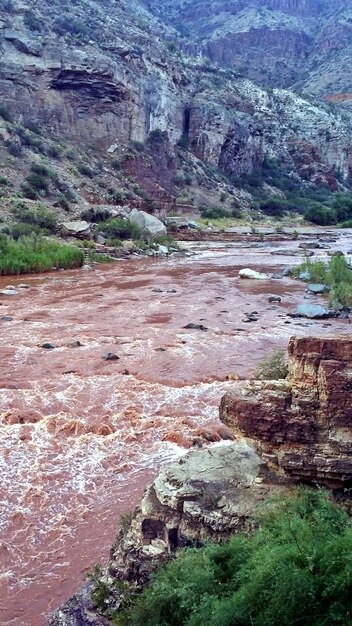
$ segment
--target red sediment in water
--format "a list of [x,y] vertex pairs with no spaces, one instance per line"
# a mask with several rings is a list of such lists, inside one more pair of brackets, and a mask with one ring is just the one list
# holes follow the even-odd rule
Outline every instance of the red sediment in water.
[[[0,623],[9,626],[44,626],[47,614],[76,591],[92,563],[106,561],[118,525],[120,513],[132,509],[161,464],[182,455],[190,446],[232,437],[218,421],[218,407],[222,394],[248,376],[260,357],[278,347],[285,347],[291,334],[350,332],[348,324],[342,320],[314,321],[289,320],[286,316],[303,297],[304,285],[287,279],[276,281],[239,281],[238,270],[247,266],[270,272],[300,260],[270,255],[270,247],[245,248],[240,247],[204,252],[197,256],[159,260],[137,259],[102,267],[92,272],[79,271],[1,280],[1,287],[26,281],[32,288],[19,291],[18,296],[0,298],[0,316],[11,315],[12,321],[1,321],[0,400],[0,512],[1,590]],[[245,323],[245,312],[259,311],[259,322]],[[274,293],[283,297],[280,305],[268,304],[268,296]],[[190,321],[207,327],[206,331],[184,328]],[[107,362],[102,356],[111,351],[121,359]],[[41,347],[47,341],[57,347],[49,351]],[[159,286],[161,293],[151,291]]]

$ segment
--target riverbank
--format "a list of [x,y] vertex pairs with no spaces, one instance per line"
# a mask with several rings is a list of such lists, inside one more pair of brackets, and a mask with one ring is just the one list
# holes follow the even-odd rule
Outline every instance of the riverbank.
[[[219,428],[218,407],[222,395],[249,376],[259,359],[275,348],[285,348],[291,335],[351,334],[347,320],[304,320],[287,317],[304,298],[305,285],[287,277],[265,281],[239,280],[239,268],[248,267],[273,274],[301,262],[301,257],[286,254],[293,248],[298,250],[299,240],[272,244],[268,242],[245,243],[184,243],[184,255],[161,258],[133,257],[88,271],[79,270],[10,279],[14,286],[24,282],[29,288],[19,288],[16,297],[1,297],[0,317],[12,320],[1,320],[1,428],[3,524],[1,530],[4,573],[1,592],[3,599],[2,621],[9,626],[40,626],[46,623],[45,616],[78,588],[94,561],[104,563],[122,513],[131,510],[161,465],[184,454],[195,440],[204,439],[205,431],[215,439]],[[350,235],[344,231],[332,246],[347,252],[351,247]],[[247,323],[246,313],[258,312],[258,322]],[[316,250],[315,258],[327,257],[327,249]],[[281,303],[268,303],[272,294],[281,296]],[[108,353],[116,354],[117,360],[105,360]],[[208,329],[184,328],[191,323]],[[0,279],[1,289],[10,281]],[[53,348],[43,348],[44,343],[53,344]],[[284,255],[270,254],[280,249]]]

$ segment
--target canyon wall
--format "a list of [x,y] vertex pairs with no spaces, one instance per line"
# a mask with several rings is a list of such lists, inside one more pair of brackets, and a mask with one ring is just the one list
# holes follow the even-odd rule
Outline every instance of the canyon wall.
[[226,394],[221,401],[220,419],[238,435],[247,437],[265,459],[293,480],[323,484],[334,487],[350,487],[352,483],[352,407],[350,402],[352,395],[352,340],[341,338],[324,339],[308,337],[291,339],[288,349],[289,374],[286,381],[254,384],[241,394]]
[[[43,125],[50,136],[95,150],[104,159],[108,158],[107,151],[112,145],[111,154],[125,154],[131,142],[146,142],[153,131],[164,133],[172,152],[181,142],[194,156],[234,177],[250,173],[260,167],[265,155],[275,158],[296,175],[305,179],[330,183],[335,176],[346,179],[352,175],[351,123],[324,105],[311,102],[289,91],[278,89],[268,91],[228,71],[211,67],[201,60],[170,52],[165,42],[170,33],[167,25],[160,25],[154,16],[136,2],[129,6],[106,1],[103,8],[96,2],[84,2],[67,15],[85,34],[64,32],[56,25],[60,19],[60,11],[56,4],[50,8],[46,0],[36,0],[32,7],[14,0],[11,15],[0,9],[0,28],[1,46],[0,85],[4,104],[18,123]],[[37,30],[29,26],[34,16],[41,23]],[[278,49],[273,39],[267,46],[268,50]],[[282,40],[288,46],[291,38],[285,35]],[[249,41],[240,46],[249,51]],[[231,46],[225,44],[226,53],[230,53]],[[276,38],[273,30],[269,36]]]

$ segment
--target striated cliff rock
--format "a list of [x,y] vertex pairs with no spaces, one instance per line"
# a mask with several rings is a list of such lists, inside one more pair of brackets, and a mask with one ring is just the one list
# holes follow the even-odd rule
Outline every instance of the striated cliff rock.
[[120,528],[105,571],[96,571],[79,592],[50,617],[48,626],[107,626],[129,597],[146,584],[151,574],[160,564],[170,559],[177,549],[188,546],[199,546],[208,540],[221,542],[248,524],[263,501],[270,496],[283,497],[288,494],[293,482],[317,483],[340,488],[351,487],[352,469],[351,453],[352,443],[352,339],[340,338],[293,337],[289,344],[289,375],[286,381],[254,383],[240,395],[226,394],[221,401],[220,418],[242,438],[233,443],[190,452],[177,462],[162,469],[152,485],[146,489],[140,505],[129,515],[122,516]]
[[[73,145],[93,153],[98,162],[94,170],[109,172],[117,178],[110,165],[117,163],[122,175],[133,176],[145,192],[163,208],[175,208],[175,198],[180,192],[175,182],[178,173],[183,172],[191,182],[190,203],[206,201],[210,189],[214,189],[213,204],[219,203],[220,184],[214,173],[215,168],[234,178],[260,169],[265,157],[274,158],[286,168],[293,180],[328,183],[333,190],[338,188],[337,180],[346,181],[352,174],[351,122],[324,104],[310,101],[283,89],[265,89],[229,70],[214,66],[202,56],[193,56],[177,43],[170,43],[176,33],[162,12],[158,18],[154,4],[149,10],[140,2],[106,0],[102,3],[86,0],[66,7],[64,13],[58,2],[39,0],[30,3],[14,0],[0,4],[0,85],[2,101],[17,127],[10,128],[4,124],[0,136],[0,151],[9,144],[25,151],[31,150],[27,134],[18,132],[18,125],[37,128],[56,141]],[[205,21],[213,34],[207,46],[215,46],[216,23],[223,17],[221,1],[206,4],[178,5],[190,11],[189,19]],[[288,33],[277,32],[272,27],[265,42],[267,53],[274,54],[284,63],[282,46],[289,46],[293,65],[299,65]],[[284,3],[292,22],[300,16],[315,21],[317,16],[309,3]],[[239,43],[240,48],[250,55],[259,49],[260,64],[267,63],[253,29],[240,31],[254,40]],[[240,24],[238,10],[245,11],[244,3],[232,3],[236,29]],[[225,191],[244,204],[235,184],[229,182]],[[99,189],[95,188],[85,198],[98,201]],[[230,54],[232,47],[224,39],[224,54]],[[278,4],[271,2],[268,11],[279,11]],[[228,22],[232,38],[236,33],[235,25]],[[280,85],[285,83],[269,79],[268,85]],[[215,61],[226,62],[209,53]]]
[[220,410],[220,419],[237,434],[247,437],[258,451],[272,466],[277,467],[293,480],[315,482],[334,487],[350,487],[352,482],[352,339],[341,338],[323,339],[311,337],[303,338],[293,337],[289,345],[289,372],[287,380],[275,383],[258,383],[247,389],[243,395],[227,394],[222,399]]
[[242,75],[263,85],[298,89],[310,93],[326,96],[351,90],[349,71],[352,53],[351,36],[352,32],[351,7],[348,0],[290,0],[237,0],[230,2],[226,0],[212,0],[206,3],[196,0],[186,0],[181,3],[174,0],[148,0],[149,9],[171,24],[179,34],[178,44],[191,53],[207,57],[223,66],[234,68]]
[[[128,520],[124,519],[111,553],[107,570],[88,584],[66,604],[59,608],[49,620],[50,626],[101,626],[110,623],[101,613],[117,610],[123,603],[124,595],[142,587],[159,564],[169,559],[177,548],[193,545],[201,545],[205,540],[219,541],[227,539],[231,533],[241,530],[263,500],[272,495],[284,495],[288,490],[283,481],[273,474],[255,452],[242,440],[230,445],[213,447],[209,449],[190,452],[178,462],[162,469],[154,482],[146,491],[140,505]],[[91,594],[99,583],[105,591],[104,598],[97,608]]]

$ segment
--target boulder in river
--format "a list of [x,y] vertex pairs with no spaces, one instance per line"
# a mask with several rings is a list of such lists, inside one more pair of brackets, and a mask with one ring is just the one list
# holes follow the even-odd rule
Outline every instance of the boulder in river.
[[320,319],[332,317],[334,314],[332,311],[320,305],[313,304],[309,303],[304,303],[297,306],[296,311],[296,315],[312,319]]
[[182,328],[189,329],[194,329],[203,331],[207,331],[208,329],[203,324],[195,323],[188,323]]
[[14,296],[18,294],[18,291],[14,289],[6,288],[0,291],[0,295],[7,296]]
[[165,235],[167,234],[167,230],[163,222],[153,215],[151,215],[144,211],[138,211],[137,209],[133,209],[129,215],[128,218],[130,222],[135,224],[141,228],[141,230],[147,231],[149,233],[154,236]]
[[298,276],[299,280],[301,280],[305,282],[307,282],[311,280],[311,274],[307,271],[302,271]]
[[120,358],[119,356],[114,353],[110,352],[104,354],[102,358],[107,361],[112,361],[119,360]]
[[272,295],[268,297],[268,302],[273,303],[278,302],[276,303],[280,303],[282,299],[280,296],[274,295]]
[[308,292],[310,292],[316,294],[321,294],[329,291],[330,289],[330,287],[329,286],[325,284],[313,283],[314,284],[309,284],[307,287]]
[[[299,250],[295,250],[279,249],[271,252],[272,255],[289,256],[302,256],[302,252]],[[312,256],[315,254],[311,251],[305,250],[304,252],[304,256]]]
[[244,268],[239,271],[239,277],[243,279],[249,279],[266,280],[270,278],[268,274],[258,272],[249,268]]

